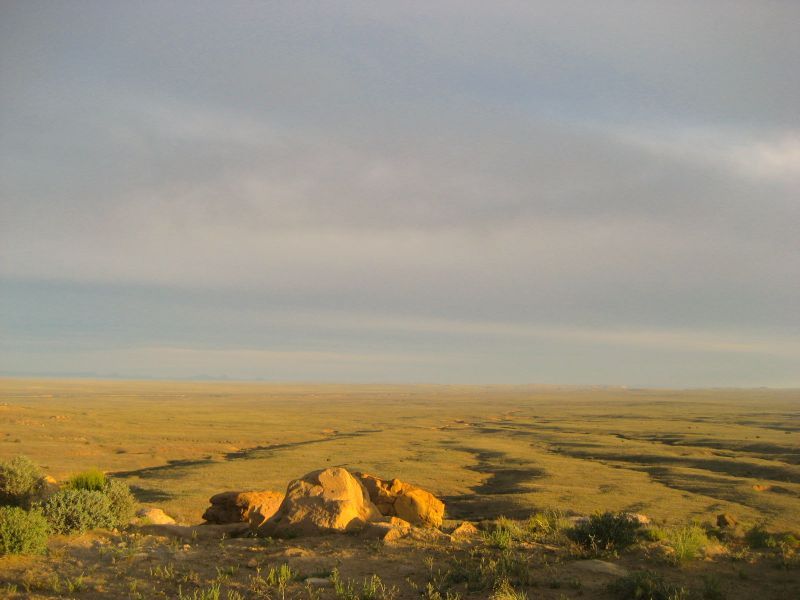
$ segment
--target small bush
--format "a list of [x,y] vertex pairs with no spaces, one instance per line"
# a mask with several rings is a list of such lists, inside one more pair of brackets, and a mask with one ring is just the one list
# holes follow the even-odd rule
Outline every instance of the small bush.
[[24,456],[16,456],[10,460],[0,462],[0,505],[20,506],[25,508],[29,507],[32,500],[42,489],[42,474],[38,467],[28,458]]
[[48,525],[44,517],[37,511],[26,511],[18,507],[5,507],[0,507],[0,554],[41,554],[47,549]]
[[640,524],[623,513],[604,512],[606,513],[591,515],[587,521],[576,526],[570,533],[570,537],[584,547],[595,552],[613,551],[625,548],[635,543]]
[[640,571],[621,578],[613,582],[608,586],[610,591],[615,594],[618,600],[687,600],[690,596],[686,589],[667,582],[658,574],[648,571]]
[[71,477],[66,484],[68,488],[77,490],[96,491],[102,491],[107,483],[107,479],[104,473],[96,469],[91,469],[77,474]]
[[53,531],[62,534],[79,533],[98,528],[114,528],[117,523],[109,496],[101,492],[81,489],[63,489],[51,496],[43,505],[43,514],[50,524]]
[[107,479],[102,491],[109,499],[116,527],[123,527],[127,525],[135,515],[136,501],[128,485],[121,481],[113,479]]

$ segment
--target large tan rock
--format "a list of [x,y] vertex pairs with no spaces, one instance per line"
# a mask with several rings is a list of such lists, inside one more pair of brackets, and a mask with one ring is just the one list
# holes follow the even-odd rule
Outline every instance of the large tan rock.
[[440,527],[443,520],[445,504],[428,491],[398,479],[386,480],[364,473],[355,473],[367,490],[372,501],[384,516],[396,516],[416,526],[429,527]]
[[300,535],[317,535],[325,533],[358,531],[364,528],[368,522],[385,520],[378,509],[370,500],[369,494],[360,481],[345,469],[337,467],[312,472],[289,483],[284,499],[275,515],[256,530],[261,535],[281,537]]
[[203,515],[203,519],[209,523],[220,524],[248,522],[257,527],[273,516],[278,509],[283,499],[283,495],[273,491],[230,491],[217,494],[210,498],[211,505]]

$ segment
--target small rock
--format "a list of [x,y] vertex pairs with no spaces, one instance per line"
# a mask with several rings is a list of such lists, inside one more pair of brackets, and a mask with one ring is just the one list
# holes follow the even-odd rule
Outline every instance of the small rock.
[[635,522],[642,526],[650,525],[650,518],[644,514],[628,512],[624,514],[630,521]]
[[272,491],[229,491],[216,494],[209,499],[211,505],[203,515],[203,519],[209,523],[222,524],[245,522],[250,522],[254,527],[258,527],[276,513],[283,499],[283,494]]
[[703,555],[706,560],[712,560],[717,557],[727,555],[728,551],[726,547],[720,544],[710,544],[712,545],[705,546],[702,551]]
[[728,513],[724,513],[717,515],[716,521],[719,528],[727,528],[736,527],[737,521],[735,517]]
[[368,492],[370,500],[374,503],[382,515],[400,517],[414,526],[429,527],[441,527],[445,507],[444,503],[428,491],[398,479],[385,480],[365,473],[354,473],[361,482]]
[[136,513],[137,517],[143,520],[150,524],[158,525],[175,524],[175,520],[164,512],[162,509],[156,508],[142,508]]
[[247,567],[253,569],[257,568],[259,565],[258,559],[252,558],[246,564]]
[[589,560],[581,560],[573,563],[575,567],[581,570],[592,573],[620,577],[628,576],[628,570],[616,564],[596,559],[591,559]]
[[464,521],[453,530],[451,534],[452,537],[457,538],[472,537],[478,534],[479,531],[475,525],[467,521]]

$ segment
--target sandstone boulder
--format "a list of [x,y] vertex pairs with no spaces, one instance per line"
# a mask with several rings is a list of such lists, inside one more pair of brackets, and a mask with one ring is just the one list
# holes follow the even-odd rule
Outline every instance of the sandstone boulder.
[[380,539],[386,542],[394,541],[402,538],[409,534],[411,530],[411,525],[406,521],[397,517],[392,517],[385,521],[369,523],[362,533],[365,537],[372,537]]
[[175,524],[175,520],[164,512],[162,509],[156,508],[142,508],[135,514],[138,518],[144,521],[148,524],[157,525],[168,525]]
[[415,526],[430,527],[440,527],[444,516],[444,503],[428,491],[398,479],[386,480],[364,473],[355,473],[368,492],[370,498],[384,516],[396,516]]
[[220,524],[248,522],[257,527],[273,516],[278,509],[284,496],[278,492],[268,491],[229,491],[216,494],[210,498],[211,505],[202,516],[207,523]]
[[285,496],[277,512],[256,530],[260,535],[282,537],[297,535],[317,535],[325,533],[358,531],[364,528],[369,521],[386,521],[372,502],[368,493],[360,481],[345,469],[337,467],[312,472],[289,483]]

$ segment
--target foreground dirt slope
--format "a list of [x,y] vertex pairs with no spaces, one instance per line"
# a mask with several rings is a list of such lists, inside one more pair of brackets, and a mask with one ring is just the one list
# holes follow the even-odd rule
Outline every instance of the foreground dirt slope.
[[[746,553],[697,560],[678,566],[669,565],[641,547],[602,560],[600,564],[569,553],[568,549],[544,544],[523,544],[505,552],[488,546],[481,538],[460,541],[405,539],[389,544],[352,535],[337,535],[289,540],[253,539],[205,539],[185,540],[155,535],[100,533],[53,541],[48,558],[0,558],[0,596],[11,599],[212,598],[215,590],[222,599],[306,598],[337,599],[488,598],[494,593],[490,582],[502,570],[497,561],[510,562],[514,589],[532,599],[620,598],[607,588],[620,572],[645,569],[659,573],[667,582],[685,589],[694,598],[787,600],[800,597],[800,569],[786,569],[772,553]],[[329,582],[334,569],[358,596],[339,595]],[[292,574],[284,587],[270,578],[270,569],[277,571],[283,565],[289,565]],[[364,595],[364,583],[372,581],[373,596]],[[707,596],[711,589],[722,595]]]

